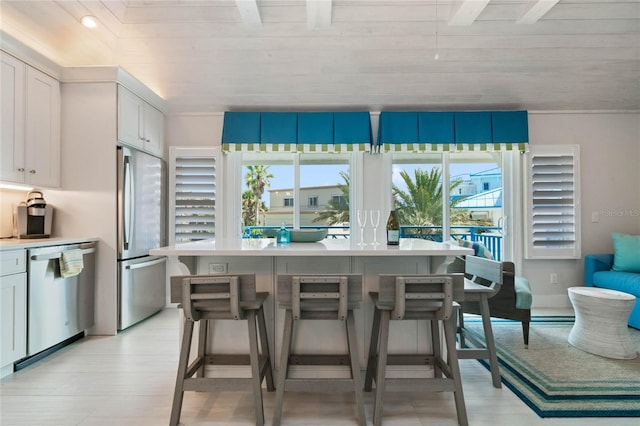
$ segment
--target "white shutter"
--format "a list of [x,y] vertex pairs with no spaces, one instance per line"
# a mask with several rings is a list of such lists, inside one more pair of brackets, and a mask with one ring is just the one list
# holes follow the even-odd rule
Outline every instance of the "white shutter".
[[213,148],[192,148],[170,147],[170,221],[169,228],[170,244],[206,239],[215,237],[216,221],[216,182],[218,150]]
[[525,252],[525,259],[576,259],[581,257],[580,225],[579,156],[579,145],[543,146],[531,145],[527,158],[526,181],[527,188],[526,205],[527,222]]

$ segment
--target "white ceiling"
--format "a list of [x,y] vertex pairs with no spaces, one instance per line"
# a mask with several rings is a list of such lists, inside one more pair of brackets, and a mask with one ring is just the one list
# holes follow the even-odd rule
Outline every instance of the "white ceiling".
[[[6,1],[0,1],[1,29],[62,66],[120,65],[165,98],[170,112],[199,112],[247,109],[302,110],[479,109],[582,110],[640,110],[640,0],[292,0],[118,0]],[[85,29],[78,21],[85,14],[93,14],[100,24],[96,30]]]

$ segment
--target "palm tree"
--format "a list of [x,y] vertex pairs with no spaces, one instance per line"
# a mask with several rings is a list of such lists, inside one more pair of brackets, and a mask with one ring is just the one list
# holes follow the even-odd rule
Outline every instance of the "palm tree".
[[[441,177],[441,172],[439,168],[433,168],[429,171],[420,169],[416,169],[414,173],[415,182],[405,170],[401,171],[400,174],[407,187],[407,191],[404,191],[394,184],[392,190],[394,196],[396,200],[396,210],[400,224],[412,225],[433,226],[442,224],[442,217],[443,199]],[[461,184],[462,180],[458,180],[451,183],[450,188],[452,190]],[[462,201],[464,196],[451,201],[451,207]]]
[[324,222],[328,225],[340,224],[349,222],[349,198],[350,178],[349,173],[341,170],[340,175],[344,180],[343,184],[337,184],[337,187],[341,190],[342,196],[331,199],[323,211],[317,212],[313,222]]
[[247,172],[245,175],[245,182],[247,186],[253,193],[255,204],[255,225],[258,225],[258,222],[262,208],[262,201],[261,199],[266,187],[270,187],[270,179],[274,177],[269,171],[269,166],[261,165],[249,165],[247,168]]

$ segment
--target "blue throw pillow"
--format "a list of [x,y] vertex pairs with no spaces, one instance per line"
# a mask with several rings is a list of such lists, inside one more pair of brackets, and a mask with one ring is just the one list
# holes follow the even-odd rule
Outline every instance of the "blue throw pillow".
[[458,244],[463,247],[470,248],[474,249],[474,256],[483,257],[488,259],[493,260],[493,257],[490,251],[481,242],[475,241],[471,241],[462,239],[458,239]]
[[612,233],[612,236],[614,248],[614,262],[612,268],[615,271],[640,273],[640,235],[629,235],[618,233]]

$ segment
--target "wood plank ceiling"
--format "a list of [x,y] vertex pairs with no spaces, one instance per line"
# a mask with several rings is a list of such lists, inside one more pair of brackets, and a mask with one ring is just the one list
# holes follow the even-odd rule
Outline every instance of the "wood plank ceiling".
[[[0,1],[2,36],[17,38],[62,66],[120,65],[167,99],[170,112],[202,112],[247,109],[297,110],[506,109],[551,110],[640,110],[640,0],[236,0],[107,0]],[[79,25],[80,17],[89,14],[97,17],[98,27],[92,31]]]

